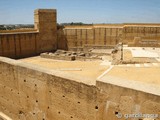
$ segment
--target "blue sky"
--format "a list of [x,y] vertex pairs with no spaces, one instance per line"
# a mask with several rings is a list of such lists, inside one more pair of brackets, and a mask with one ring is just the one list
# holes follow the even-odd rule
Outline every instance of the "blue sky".
[[136,23],[143,23],[141,22],[150,23],[160,23],[160,0],[0,0],[0,24],[33,24],[34,22],[34,10],[38,8],[47,8],[51,9],[52,8],[57,9],[57,17],[58,23],[74,22],[95,23],[131,23],[129,22]]

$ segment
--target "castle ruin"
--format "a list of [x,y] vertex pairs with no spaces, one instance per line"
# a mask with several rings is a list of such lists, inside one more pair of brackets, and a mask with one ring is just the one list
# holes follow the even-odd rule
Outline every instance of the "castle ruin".
[[0,120],[127,120],[148,120],[152,119],[156,120],[160,120],[160,59],[160,24],[100,24],[84,26],[66,26],[61,30],[57,30],[56,10],[50,9],[39,9],[34,12],[35,28],[30,30],[0,31],[0,114]]

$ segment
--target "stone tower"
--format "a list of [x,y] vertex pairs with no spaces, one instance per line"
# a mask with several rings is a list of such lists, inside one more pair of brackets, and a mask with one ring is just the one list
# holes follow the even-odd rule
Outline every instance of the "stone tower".
[[37,9],[37,11],[36,9],[34,13],[35,29],[37,29],[39,32],[39,39],[42,40],[38,42],[37,45],[39,51],[38,52],[40,53],[44,51],[53,51],[57,49],[57,23],[56,10],[54,9]]

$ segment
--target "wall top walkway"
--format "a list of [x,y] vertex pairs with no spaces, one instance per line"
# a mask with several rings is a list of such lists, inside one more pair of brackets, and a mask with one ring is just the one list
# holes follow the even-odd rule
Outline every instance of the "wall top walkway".
[[4,57],[0,57],[0,62],[6,63],[9,64],[16,66],[22,67],[24,68],[33,70],[48,74],[62,78],[73,81],[84,84],[91,86],[95,86],[95,82],[89,82],[93,80],[92,79],[84,77],[80,75],[75,74],[77,75],[72,74],[74,73],[69,73],[62,71],[55,70],[50,68],[41,67],[41,66],[26,62],[18,60],[14,60],[9,58]]
[[8,35],[21,34],[29,34],[40,33],[37,31],[33,31],[29,32],[17,32],[5,33],[0,33],[0,35]]
[[[101,83],[111,84],[113,85],[122,87],[139,91],[152,94],[155,95],[160,96],[160,82],[158,80],[160,77],[160,73],[159,75],[160,68],[138,68],[132,67],[134,68],[128,67],[120,67],[114,66],[110,71],[105,74],[100,78],[97,79],[97,82],[103,82]],[[149,71],[150,73],[150,74],[148,73]],[[151,74],[152,72],[152,76]],[[128,72],[125,72],[126,71]],[[131,74],[128,74],[129,73]],[[153,77],[154,76],[156,77]]]
[[0,30],[0,35],[4,35],[13,34],[19,34],[32,33],[38,33],[38,30],[34,29],[17,29],[13,30]]

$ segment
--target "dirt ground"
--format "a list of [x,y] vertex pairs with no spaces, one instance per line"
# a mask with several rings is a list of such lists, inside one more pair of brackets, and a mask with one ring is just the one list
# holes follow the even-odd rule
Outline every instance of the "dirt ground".
[[23,61],[34,64],[42,66],[46,68],[49,68],[60,71],[64,71],[69,73],[73,73],[73,75],[81,75],[83,77],[92,78],[90,79],[97,80],[95,79],[99,76],[105,71],[109,68],[109,64],[108,66],[106,65],[99,65],[103,62],[101,61],[68,61],[58,60],[54,60],[50,59],[42,58],[38,56],[39,57],[34,57],[23,59],[20,60]]
[[[110,62],[108,61],[112,61],[107,57],[103,57],[103,59],[102,60],[92,61],[72,61],[56,60],[44,58],[42,58],[39,56],[35,57],[33,57],[24,59],[20,59],[20,61],[23,61],[37,65],[47,68],[53,69],[59,71],[64,71],[68,73],[70,73],[74,76],[80,77],[86,79],[84,78],[88,78],[90,79],[89,81],[95,83],[97,78],[103,74],[104,72],[108,70],[110,66]],[[151,67],[144,67],[146,66],[142,64],[145,63],[152,64],[157,64],[157,62],[156,58],[143,58],[138,57],[138,58],[133,57],[131,51],[128,49],[124,49],[124,56],[123,54],[124,61],[132,61],[131,65],[127,66],[128,63],[124,64],[125,65],[121,67],[119,66],[115,66],[105,75],[109,75],[121,78],[127,80],[132,80],[144,82],[149,83],[156,84],[160,85],[160,71],[159,62],[158,65],[156,67],[153,65],[148,65]],[[120,54],[118,54],[118,57],[120,57]],[[136,63],[140,63],[138,64],[134,64],[134,62]],[[132,65],[133,63],[133,67]]]
[[160,85],[160,67],[142,67],[138,68],[134,67],[114,67],[109,73],[108,71],[108,75],[114,76],[117,77],[128,80],[133,80],[145,82],[149,83],[156,84]]

